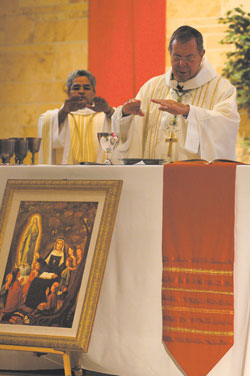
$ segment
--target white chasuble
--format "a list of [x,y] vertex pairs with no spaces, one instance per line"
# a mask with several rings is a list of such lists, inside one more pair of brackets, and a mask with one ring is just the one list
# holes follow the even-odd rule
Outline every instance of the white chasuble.
[[111,128],[111,120],[107,118],[103,112],[97,113],[89,109],[85,109],[70,113],[59,129],[58,118],[59,109],[48,111],[40,116],[38,127],[38,136],[43,138],[39,154],[39,164],[76,164],[82,162],[102,162],[103,154],[98,143],[97,132],[109,131]]
[[[178,141],[173,143],[172,148],[173,160],[196,159],[205,159],[210,161],[216,159],[228,159],[232,160],[236,159],[235,148],[236,138],[240,119],[237,111],[236,100],[236,90],[228,81],[217,74],[205,58],[199,72],[195,77],[185,82],[178,82],[172,79],[172,68],[165,74],[153,78],[143,85],[136,98],[141,100],[141,106],[144,116],[133,115],[122,117],[121,107],[114,114],[113,118],[116,128],[121,134],[121,141],[118,149],[123,157],[136,158],[155,158],[166,159],[169,147],[169,132],[174,120],[175,124],[175,134]],[[151,102],[151,99],[171,99],[190,105],[190,111],[186,120],[181,114],[176,116],[159,110],[159,105]],[[177,86],[183,88],[177,91]]]

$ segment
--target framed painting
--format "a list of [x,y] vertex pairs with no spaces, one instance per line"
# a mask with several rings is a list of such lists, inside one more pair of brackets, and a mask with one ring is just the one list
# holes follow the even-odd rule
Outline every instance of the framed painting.
[[0,329],[0,344],[41,347],[68,350],[79,350],[87,352],[109,249],[122,186],[122,180],[8,180],[3,199],[0,215]]

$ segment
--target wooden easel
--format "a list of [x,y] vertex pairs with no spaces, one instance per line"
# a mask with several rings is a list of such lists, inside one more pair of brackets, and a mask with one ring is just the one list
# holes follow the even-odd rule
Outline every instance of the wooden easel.
[[8,345],[1,345],[0,343],[0,350],[6,350],[21,351],[25,351],[37,353],[49,353],[61,355],[63,356],[63,360],[64,370],[65,376],[72,376],[71,369],[69,351],[57,350],[51,348],[33,347],[22,346]]

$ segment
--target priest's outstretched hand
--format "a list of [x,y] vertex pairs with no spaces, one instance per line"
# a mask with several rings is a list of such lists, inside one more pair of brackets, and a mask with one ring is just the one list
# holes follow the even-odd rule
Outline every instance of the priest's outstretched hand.
[[159,110],[164,111],[166,111],[174,115],[179,115],[188,116],[189,111],[190,109],[189,105],[186,105],[182,103],[169,99],[170,100],[166,100],[162,99],[162,100],[155,99],[150,100],[154,103],[159,104]]
[[144,116],[144,114],[141,109],[141,101],[136,99],[131,99],[126,102],[125,103],[122,108],[122,112],[123,116],[132,115],[130,114],[135,115]]

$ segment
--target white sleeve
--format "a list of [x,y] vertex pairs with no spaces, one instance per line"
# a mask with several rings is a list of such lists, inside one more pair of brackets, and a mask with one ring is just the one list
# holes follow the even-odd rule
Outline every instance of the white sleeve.
[[59,109],[55,109],[55,110],[45,112],[44,114],[40,115],[38,125],[38,133],[40,138],[42,134],[42,131],[43,127],[45,120],[45,119],[49,114],[50,118],[49,120],[50,122],[50,129],[51,145],[53,149],[65,147],[65,143],[66,131],[68,123],[68,118],[66,118],[64,122],[62,124],[59,132],[59,128],[58,115]]
[[115,111],[113,115],[112,116],[112,122],[114,131],[120,133],[120,135],[122,142],[126,142],[131,122],[133,118],[133,115],[123,116],[122,115],[122,106],[119,106]]
[[[113,126],[115,130],[120,133],[120,140],[119,145],[117,149],[121,154],[122,158],[126,156],[133,140],[137,145],[137,155],[142,155],[142,142],[143,130],[146,122],[147,116],[132,115],[122,116],[122,105],[116,108],[115,112],[112,117]],[[147,94],[150,92],[151,84],[152,79],[143,85],[136,96],[136,99],[141,100],[141,109],[144,114],[147,114],[151,97]]]
[[69,131],[68,120],[67,117],[61,126],[59,132],[59,128],[58,115],[59,109],[53,109],[55,110],[50,110],[40,115],[38,123],[38,137],[42,137],[42,143],[46,143],[46,157],[44,154],[44,149],[42,144],[39,152],[39,164],[44,164],[46,159],[49,165],[53,162],[53,150],[60,148],[65,149],[65,146],[67,146],[68,142],[67,140]]
[[59,131],[58,113],[59,109],[56,114],[55,114],[51,117],[52,137],[52,147],[53,149],[60,148],[64,147],[65,145],[66,130],[68,122],[68,116],[61,125]]
[[236,100],[236,89],[230,84],[226,80],[223,79],[219,97],[215,98],[214,103],[215,103],[212,109],[204,109],[190,104],[190,111],[187,120],[187,131],[185,145],[186,149],[193,153],[200,153],[201,158],[210,161],[216,159],[226,159],[235,160],[236,156],[235,148],[236,140],[240,119],[237,109]]

